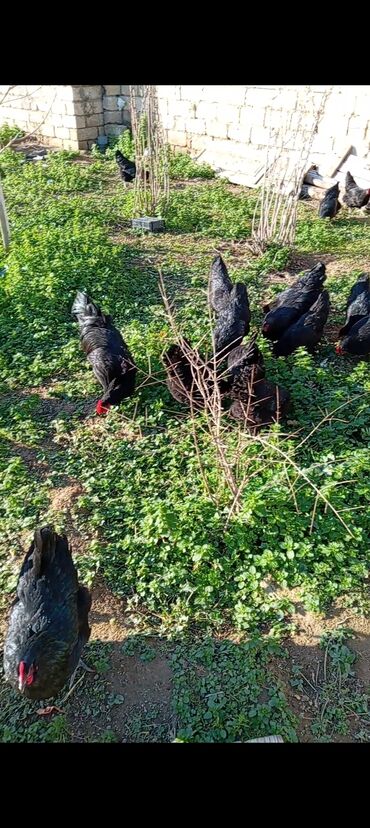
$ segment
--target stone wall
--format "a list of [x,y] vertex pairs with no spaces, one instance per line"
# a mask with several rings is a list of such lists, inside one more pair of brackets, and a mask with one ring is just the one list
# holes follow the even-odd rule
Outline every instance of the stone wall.
[[[370,161],[370,86],[337,86],[332,88],[321,86],[306,88],[295,86],[241,86],[159,85],[157,89],[160,112],[168,141],[172,145],[210,164],[229,180],[250,185],[258,165],[264,162],[271,124],[276,129],[297,107],[307,119],[307,129],[312,122],[313,109],[318,109],[325,93],[327,95],[326,104],[310,154],[310,163],[318,163],[320,170],[327,174],[325,167],[343,154],[351,144],[358,155]],[[70,149],[88,149],[100,134],[119,134],[130,122],[129,87],[120,85],[74,86],[13,87],[1,106],[1,99],[7,87],[0,87],[0,123],[16,124],[26,131],[35,131],[49,144]],[[137,87],[137,104],[141,101],[141,88]]]
[[76,112],[73,88],[69,86],[22,86],[16,85],[7,93],[8,87],[0,85],[0,125],[4,123],[18,126],[27,133],[31,132],[40,137],[49,145],[71,149],[79,149],[79,136],[78,131],[82,122],[79,122]]
[[303,87],[251,86],[182,86],[157,86],[160,107],[169,142],[180,149],[189,151],[194,157],[201,155],[201,160],[209,163],[232,181],[247,185],[259,164],[264,162],[271,124],[276,130],[290,115],[297,105],[299,110],[307,120],[307,129],[312,125],[313,115],[319,108],[325,96],[325,106],[312,146],[309,163],[317,163],[325,175],[335,159],[339,160],[349,146],[353,146],[357,155],[370,160],[370,86],[309,87],[309,96]]

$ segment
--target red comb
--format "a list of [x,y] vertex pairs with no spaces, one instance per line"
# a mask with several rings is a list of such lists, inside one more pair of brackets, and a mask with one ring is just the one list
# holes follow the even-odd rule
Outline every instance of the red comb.
[[110,407],[110,405],[108,402],[105,406],[100,398],[99,399],[96,406],[96,413],[99,415],[103,415],[107,413]]

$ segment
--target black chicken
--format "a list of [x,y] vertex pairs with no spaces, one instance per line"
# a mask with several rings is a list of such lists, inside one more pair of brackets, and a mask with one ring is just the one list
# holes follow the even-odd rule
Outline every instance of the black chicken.
[[79,585],[76,571],[66,537],[57,535],[51,528],[45,527],[35,531],[34,539],[22,565],[17,586],[17,596],[12,606],[4,649],[4,675],[14,688],[32,700],[47,699],[57,695],[72,675],[72,681],[79,664],[82,650],[91,635],[87,617],[91,607],[91,597],[87,588]]
[[286,330],[279,340],[273,345],[273,352],[275,356],[287,356],[299,347],[304,345],[311,353],[321,339],[328,316],[330,308],[330,304],[328,291],[324,290],[319,296],[311,308]]
[[271,340],[276,340],[301,316],[311,307],[321,293],[326,276],[326,269],[324,264],[320,262],[310,271],[309,271],[289,288],[279,294],[272,303],[263,305],[264,312],[268,311],[263,322],[262,332],[265,337]]
[[240,420],[244,421],[245,425],[250,428],[255,430],[263,426],[269,425],[274,422],[278,422],[288,413],[290,402],[290,394],[283,388],[274,383],[262,378],[245,388],[244,392],[239,392],[238,398],[233,401],[228,414],[234,419]]
[[256,343],[256,335],[245,345],[241,345],[230,353],[228,359],[228,372],[229,394],[232,400],[232,404],[229,413],[232,418],[244,421],[245,425],[252,429],[256,429],[279,420],[286,412],[289,401],[289,396],[288,392],[265,379],[265,371],[263,357]]
[[366,356],[370,354],[370,314],[356,322],[351,328],[349,332],[336,347],[336,352],[340,355],[349,354],[355,356]]
[[101,310],[90,298],[86,293],[78,291],[77,295],[72,307],[72,314],[77,321],[80,329],[80,338],[82,347],[97,379],[103,388],[104,392],[103,397],[97,401],[96,412],[100,415],[106,413],[111,405],[119,405],[123,399],[129,397],[134,393],[137,369],[129,350],[120,333],[115,327],[110,316],[105,314]]
[[350,172],[347,170],[345,182],[345,194],[343,197],[343,201],[351,208],[362,208],[369,202],[370,194],[370,189],[363,189],[358,186]]
[[223,358],[227,356],[228,352],[240,344],[242,340],[249,330],[251,315],[247,291],[246,286],[241,283],[236,283],[230,293],[228,301],[219,314],[214,331],[215,352],[218,358]]
[[[173,344],[163,355],[163,361],[166,368],[167,378],[166,382],[168,389],[175,400],[188,406],[192,405],[196,409],[204,407],[204,399],[195,378],[196,374],[192,369],[189,357],[184,349],[179,344]],[[210,377],[206,367],[201,360],[199,366],[200,373],[198,377],[208,385]],[[184,340],[185,345],[191,350],[191,344],[186,340]]]
[[320,203],[319,208],[319,218],[333,218],[338,212],[342,208],[338,200],[339,196],[339,185],[337,182],[335,185],[327,190],[324,197]]
[[358,279],[355,285],[352,287],[346,308],[347,313],[345,325],[339,330],[339,336],[342,337],[348,333],[352,326],[365,317],[370,314],[370,295],[369,274],[363,273]]
[[220,390],[224,393],[229,393],[232,398],[237,398],[240,389],[243,392],[245,388],[255,381],[261,379],[265,376],[264,359],[256,343],[256,333],[247,344],[236,347],[229,353],[228,360],[228,368],[225,378],[220,378]]
[[229,277],[227,268],[220,254],[214,258],[212,263],[209,281],[209,294],[210,304],[213,310],[218,314],[224,309],[228,302],[233,285]]
[[115,154],[116,161],[119,168],[119,171],[122,179],[125,183],[129,183],[133,182],[136,176],[136,166],[135,162],[131,161],[124,156],[118,149]]

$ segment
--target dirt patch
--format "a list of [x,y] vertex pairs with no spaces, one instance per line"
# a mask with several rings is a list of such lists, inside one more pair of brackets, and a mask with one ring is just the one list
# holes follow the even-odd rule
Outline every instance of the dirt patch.
[[83,491],[81,484],[77,481],[75,483],[67,486],[53,489],[50,499],[51,508],[56,511],[69,510],[74,499],[81,495]]
[[[269,583],[265,585],[267,592],[273,592],[281,597],[288,597],[294,605],[295,613],[292,619],[296,625],[294,632],[283,642],[289,654],[286,660],[277,659],[271,662],[270,669],[281,683],[290,707],[297,718],[299,741],[306,742],[316,742],[317,738],[313,735],[311,727],[318,714],[317,701],[310,692],[309,681],[314,688],[322,678],[323,663],[325,659],[325,650],[319,645],[323,635],[342,626],[353,631],[356,637],[348,639],[348,645],[356,654],[357,658],[354,666],[355,676],[353,683],[357,692],[369,693],[370,684],[370,619],[363,618],[336,603],[327,615],[321,616],[312,613],[303,606],[299,590],[283,590]],[[307,679],[303,691],[296,690],[291,684],[293,666],[299,667]],[[332,742],[348,742],[355,741],[356,722],[354,717],[351,733],[345,737],[334,735]]]
[[[98,720],[98,727],[103,731],[110,729],[114,732],[116,740],[124,742],[169,741],[175,735],[175,722],[171,706],[172,684],[172,675],[166,652],[166,643],[152,637],[146,637],[144,653],[134,647],[132,654],[125,653],[122,648],[127,641],[133,642],[137,639],[136,630],[125,611],[126,603],[112,595],[101,580],[97,578],[97,583],[93,590],[93,608],[89,618],[92,629],[90,642],[96,641],[108,644],[110,648],[109,669],[104,675],[104,681],[110,698],[115,699],[108,711],[103,713]],[[80,740],[88,735],[91,727],[91,718],[85,716],[83,704],[77,700],[71,715],[72,731],[78,733]],[[89,676],[86,683],[86,693],[93,688],[97,677]]]

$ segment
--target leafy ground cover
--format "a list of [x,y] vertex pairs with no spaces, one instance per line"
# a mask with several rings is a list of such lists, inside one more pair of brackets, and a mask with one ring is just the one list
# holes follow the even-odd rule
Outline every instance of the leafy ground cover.
[[[369,363],[337,358],[333,347],[350,286],[362,270],[370,269],[368,220],[344,210],[331,225],[318,219],[310,205],[300,205],[296,252],[273,248],[256,258],[245,243],[250,233],[256,194],[213,178],[211,170],[173,152],[170,159],[171,194],[164,235],[146,236],[131,231],[132,189],[123,187],[114,163],[114,145],[104,159],[97,151],[88,157],[65,152],[51,153],[44,162],[25,163],[22,151],[5,150],[0,156],[0,168],[13,237],[8,255],[0,248],[0,489],[0,588],[4,623],[20,562],[36,524],[51,521],[70,536],[81,578],[94,587],[93,635],[85,656],[96,672],[83,678],[71,697],[58,700],[64,712],[45,722],[37,716],[37,706],[25,704],[2,684],[0,692],[0,738],[6,741],[134,740],[237,741],[278,732],[287,740],[367,740],[366,673],[370,510]],[[326,335],[315,358],[301,350],[285,361],[272,358],[268,343],[262,341],[268,375],[289,389],[294,404],[290,420],[244,445],[240,460],[249,474],[239,512],[229,519],[230,501],[205,429],[198,428],[199,447],[213,497],[206,492],[194,445],[192,419],[171,398],[165,386],[161,354],[172,337],[157,286],[160,266],[182,330],[191,341],[210,342],[206,294],[209,267],[216,248],[222,252],[233,279],[247,283],[255,329],[261,324],[261,298],[283,289],[297,274],[321,259],[326,262],[332,309]],[[76,290],[85,288],[113,315],[140,367],[138,389],[133,399],[101,421],[93,415],[98,389],[81,352],[69,310]],[[340,624],[350,618],[355,641],[338,639]],[[341,672],[340,713],[334,711],[338,668]],[[230,451],[239,437],[231,424],[226,438]],[[126,132],[120,147],[129,157],[133,150]],[[315,682],[311,676],[312,662],[320,665]],[[331,643],[319,648],[323,634]]]

